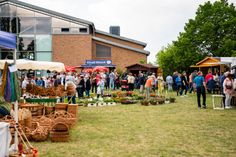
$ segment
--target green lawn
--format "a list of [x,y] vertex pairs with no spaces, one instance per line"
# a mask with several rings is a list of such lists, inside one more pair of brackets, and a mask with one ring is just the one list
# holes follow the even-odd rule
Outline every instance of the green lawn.
[[213,110],[211,100],[209,94],[207,101],[208,108],[199,110],[197,107],[195,94],[187,97],[178,97],[176,104],[167,104],[159,106],[142,106],[138,104],[134,105],[120,105],[108,107],[99,107],[93,108],[79,107],[79,118],[77,126],[71,130],[71,135],[70,142],[66,143],[51,143],[50,141],[39,143],[32,143],[40,150],[40,156],[47,157],[122,157],[132,157],[181,156],[212,156],[216,157],[223,156],[236,156],[236,109],[226,110]]

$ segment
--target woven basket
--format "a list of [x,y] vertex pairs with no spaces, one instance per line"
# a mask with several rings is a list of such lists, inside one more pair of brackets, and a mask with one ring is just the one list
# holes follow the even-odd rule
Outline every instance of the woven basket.
[[45,106],[45,114],[48,115],[54,112],[55,108],[51,106]]
[[51,141],[54,142],[68,142],[69,140],[69,135],[53,135],[52,133],[51,137]]
[[68,126],[64,123],[56,123],[52,128],[52,129],[50,133],[52,143],[53,142],[67,142],[69,139],[69,130]]
[[67,131],[69,130],[67,124],[59,122],[60,123],[56,123],[52,128],[53,132],[54,131],[60,132]]
[[66,103],[57,103],[55,106],[55,111],[61,111],[59,110],[67,111],[67,108],[68,104]]
[[48,135],[48,131],[45,127],[41,126],[40,125],[37,121],[37,126],[35,130],[31,133],[32,139],[37,142],[39,142],[47,140]]

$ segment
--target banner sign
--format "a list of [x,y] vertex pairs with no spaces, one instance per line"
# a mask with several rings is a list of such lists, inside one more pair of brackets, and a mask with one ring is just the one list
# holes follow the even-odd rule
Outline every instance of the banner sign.
[[108,65],[112,65],[112,61],[110,60],[86,60],[86,65],[91,65],[96,66],[97,65],[102,66],[105,65],[103,66]]

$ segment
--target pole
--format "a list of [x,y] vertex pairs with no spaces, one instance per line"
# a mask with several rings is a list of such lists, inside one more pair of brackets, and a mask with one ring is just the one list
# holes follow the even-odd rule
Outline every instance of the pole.
[[[15,151],[19,150],[18,149],[18,101],[16,100],[14,104],[15,117],[14,118],[16,124],[15,129],[15,135],[14,133],[15,137],[14,136]],[[17,51],[16,48],[13,54],[14,64],[16,67],[16,55]]]

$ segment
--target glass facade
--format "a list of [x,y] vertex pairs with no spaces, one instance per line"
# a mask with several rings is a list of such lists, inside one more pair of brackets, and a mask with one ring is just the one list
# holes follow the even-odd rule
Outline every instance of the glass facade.
[[[38,10],[34,11],[31,9],[22,6],[18,6],[12,3],[8,2],[3,2],[5,3],[0,4],[0,30],[17,34],[17,39],[18,43],[17,47],[18,53],[18,58],[25,58],[33,60],[46,61],[52,61],[52,34],[84,34],[89,32],[88,26],[81,25],[68,20],[64,20],[44,14]],[[6,58],[11,59],[13,55],[12,56],[12,51],[0,48],[0,59],[4,59]],[[63,29],[69,30],[63,33]]]

